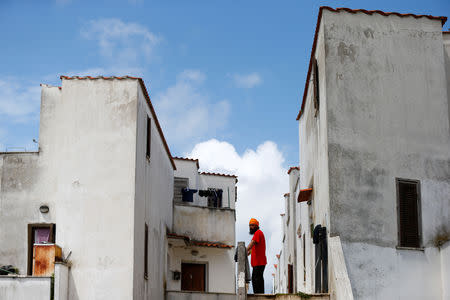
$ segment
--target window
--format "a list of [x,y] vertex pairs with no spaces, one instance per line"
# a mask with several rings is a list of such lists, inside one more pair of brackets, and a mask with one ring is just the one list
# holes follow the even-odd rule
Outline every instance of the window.
[[145,241],[144,250],[144,278],[147,279],[148,279],[148,226],[146,222],[145,224],[145,236],[144,243]]
[[416,180],[398,179],[396,179],[397,193],[398,226],[399,238],[399,246],[404,247],[419,248],[420,246],[420,193],[420,182]]
[[174,177],[174,202],[182,202],[183,198],[182,197],[182,190],[189,187],[189,178],[178,177]]
[[28,227],[28,267],[27,271],[28,275],[32,275],[33,253],[33,248],[34,244],[38,244],[55,243],[55,236],[56,228],[55,224],[29,224]]
[[293,286],[293,266],[292,264],[288,264],[288,293],[292,294],[294,289]]
[[151,145],[151,121],[150,117],[147,116],[147,133],[146,150],[146,155],[147,159],[150,159]]
[[307,236],[303,235],[303,274],[304,282],[306,282],[306,249],[305,251],[306,247],[306,237]]
[[315,116],[317,116],[319,109],[320,100],[319,89],[319,74],[317,60],[315,59],[313,63],[313,74],[314,92],[314,106],[316,110],[315,112]]

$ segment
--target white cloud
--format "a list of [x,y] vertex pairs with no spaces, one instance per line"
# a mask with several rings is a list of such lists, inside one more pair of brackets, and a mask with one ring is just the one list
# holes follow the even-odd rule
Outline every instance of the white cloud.
[[220,129],[224,128],[228,120],[230,109],[230,104],[227,100],[213,101],[202,86],[206,78],[205,74],[197,70],[185,70],[177,76],[177,82],[151,99],[155,105],[159,120],[161,121],[164,132],[168,138],[170,143],[176,145],[184,145],[188,144],[192,145],[201,139],[209,135],[213,135]]
[[262,79],[260,75],[258,73],[254,72],[253,73],[247,74],[234,74],[232,77],[237,87],[244,88],[252,88],[262,83]]
[[33,121],[37,119],[39,115],[40,103],[40,87],[38,84],[32,85],[25,84],[18,80],[10,78],[0,78],[0,118],[6,118],[11,122],[18,122],[25,123],[29,121]]
[[266,238],[266,252],[268,264],[264,273],[265,277],[266,293],[272,289],[272,274],[274,270],[275,256],[281,248],[281,219],[279,215],[283,210],[283,194],[288,192],[288,179],[287,170],[283,167],[284,157],[274,142],[267,141],[257,147],[256,150],[248,149],[241,155],[237,153],[233,145],[213,139],[198,144],[185,156],[199,159],[202,170],[238,175],[238,197],[236,211],[236,223],[237,241],[245,241],[247,245],[251,239],[248,230],[248,221],[252,216],[259,220],[261,229],[264,233]]
[[87,39],[96,40],[100,49],[101,54],[115,64],[135,64],[139,62],[151,60],[155,46],[161,41],[160,37],[151,32],[145,27],[136,23],[127,23],[115,18],[92,20],[85,25],[81,32],[82,36]]

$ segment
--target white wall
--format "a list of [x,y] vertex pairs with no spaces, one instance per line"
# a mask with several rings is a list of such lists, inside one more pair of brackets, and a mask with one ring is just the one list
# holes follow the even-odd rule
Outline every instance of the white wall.
[[132,278],[129,274],[133,272],[133,212],[135,180],[137,93],[137,80],[67,80],[63,79],[60,98],[46,98],[44,89],[44,102],[49,100],[47,111],[53,109],[52,119],[40,130],[40,143],[42,159],[48,163],[49,169],[42,177],[41,187],[51,188],[46,197],[55,200],[56,243],[63,247],[63,252],[67,254],[71,251],[72,266],[69,279],[69,299],[128,299],[132,297]]
[[174,205],[174,219],[173,230],[176,234],[189,236],[192,240],[203,241],[221,242],[230,245],[235,245],[235,211],[227,208],[214,208],[185,205],[181,203]]
[[[300,210],[299,214],[301,219],[302,237],[306,237],[306,283],[303,279],[303,275],[297,278],[297,285],[300,291],[310,293],[314,292],[314,247],[311,236],[311,224],[315,226],[319,225],[327,227],[327,231],[329,234],[330,226],[329,188],[328,157],[328,141],[327,134],[328,130],[327,117],[327,95],[326,84],[327,80],[325,72],[325,54],[323,26],[323,21],[319,28],[316,50],[313,57],[317,60],[319,73],[319,91],[320,99],[319,112],[316,117],[316,110],[314,106],[314,86],[311,76],[309,88],[307,92],[306,100],[302,115],[299,121],[299,143],[300,189],[313,188],[310,205],[303,203],[299,204]],[[302,252],[303,246],[298,250]]]
[[[136,149],[136,130],[138,81],[129,79],[123,80],[70,80],[62,79],[62,88],[42,86],[42,95],[39,146],[41,151],[37,154],[3,154],[0,228],[11,228],[0,232],[0,264],[14,264],[24,275],[27,267],[27,223],[56,223],[56,243],[62,247],[65,256],[71,251],[72,268],[69,277],[69,299],[129,299],[133,297],[133,258],[134,237],[133,231]],[[44,203],[50,207],[49,214],[41,214],[38,207]]]
[[[166,276],[167,244],[166,233],[172,231],[173,213],[172,209],[173,203],[173,182],[174,170],[163,143],[162,137],[157,129],[156,122],[156,116],[152,115],[141,87],[137,85],[138,101],[137,124],[136,163],[136,190],[134,210],[134,242],[133,299],[164,299],[164,280]],[[148,279],[144,279],[145,224],[147,224],[149,233],[148,240]],[[151,142],[150,161],[146,156],[147,126],[147,116],[151,117]]]
[[28,277],[6,276],[0,276],[0,299],[5,300],[27,300],[31,299],[36,300],[46,300],[50,299],[50,293],[51,277]]
[[[326,98],[330,190],[331,226],[331,236],[340,236],[355,299],[437,299],[441,298],[439,253],[434,244],[435,239],[441,232],[450,232],[450,206],[448,201],[450,192],[450,157],[449,112],[441,27],[441,21],[422,18],[357,14],[343,12],[337,13],[324,10],[323,19],[326,48]],[[395,177],[421,180],[422,242],[425,251],[398,250]]]
[[[38,180],[37,175],[40,171],[39,162],[39,155],[35,153],[30,153],[26,154],[6,154],[0,155],[0,176],[1,180],[0,191],[0,265],[12,265],[19,269],[20,274],[27,274],[27,242],[28,229],[27,227],[29,223],[49,223],[53,221],[55,212],[53,202],[46,197],[41,197],[38,193],[38,189],[37,184]],[[39,212],[39,206],[46,203],[51,209],[49,213],[44,215]]]
[[[177,291],[181,290],[181,280],[173,280],[173,271],[177,271],[181,272],[181,262],[191,263],[193,262],[206,263],[207,274],[206,287],[206,292],[219,293],[235,293],[236,278],[235,273],[235,265],[234,258],[235,248],[228,249],[209,247],[200,247],[180,245],[174,243],[169,249],[170,263],[167,284],[167,290]],[[193,250],[198,252],[193,256]]]
[[447,241],[440,249],[441,263],[441,269],[442,275],[441,273],[442,295],[442,299],[450,299],[450,242]]
[[[200,174],[200,189],[205,189],[212,188],[221,189],[223,190],[222,199],[222,207],[227,208],[235,209],[236,196],[235,194],[236,178],[232,177],[227,177],[223,176]],[[200,197],[199,204],[206,206],[207,204],[207,197]]]

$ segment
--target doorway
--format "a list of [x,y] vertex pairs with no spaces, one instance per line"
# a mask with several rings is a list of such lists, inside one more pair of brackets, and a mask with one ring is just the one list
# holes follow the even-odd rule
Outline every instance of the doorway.
[[206,264],[198,263],[181,263],[181,291],[206,291]]

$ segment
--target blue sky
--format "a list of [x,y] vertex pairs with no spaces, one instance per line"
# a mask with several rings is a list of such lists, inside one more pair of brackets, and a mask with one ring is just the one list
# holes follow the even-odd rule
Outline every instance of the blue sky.
[[[280,250],[281,228],[278,213],[283,211],[282,196],[288,189],[286,169],[298,163],[298,125],[295,119],[299,110],[319,6],[360,8],[442,16],[450,16],[450,0],[417,1],[314,1],[310,0],[282,1],[149,1],[143,0],[97,1],[64,0],[22,1],[0,0],[0,25],[2,29],[0,53],[0,151],[8,150],[37,149],[32,139],[38,139],[40,92],[39,83],[60,85],[59,75],[130,75],[143,76],[173,155],[186,155],[200,158],[201,167],[208,170],[236,173],[239,177],[237,240],[249,240],[246,223],[250,217],[258,217],[269,241],[268,257],[270,266],[266,272],[266,280],[273,271],[274,255]],[[450,22],[443,27],[448,30]]]
[[[1,0],[0,5],[0,22],[2,34],[0,81],[16,87],[9,95],[1,95],[3,104],[8,101],[15,102],[15,94],[22,95],[22,105],[26,106],[29,101],[36,101],[36,91],[32,89],[42,83],[59,84],[59,74],[84,73],[92,69],[100,74],[113,75],[133,74],[143,77],[153,98],[167,91],[169,87],[176,85],[177,78],[184,70],[195,70],[204,74],[203,83],[195,85],[195,92],[205,98],[207,103],[211,104],[209,113],[219,117],[220,124],[213,124],[213,129],[201,132],[187,141],[180,142],[167,136],[172,152],[179,155],[188,151],[197,142],[214,137],[232,143],[240,153],[248,148],[254,148],[262,142],[268,140],[274,141],[286,157],[285,165],[296,165],[298,145],[296,116],[299,106],[319,6],[362,8],[437,15],[450,15],[450,1],[379,1],[375,2],[347,1],[150,1],[141,0],[101,1],[58,0],[48,1],[19,1]],[[0,143],[2,147],[31,147],[31,140],[38,137],[38,115],[35,110],[29,113],[4,114],[0,109]],[[111,51],[103,49],[99,42],[100,32],[93,32],[92,27],[102,21],[115,20],[125,25],[134,24],[151,34],[156,40],[147,40],[149,52],[139,48],[145,36],[138,33],[117,41],[111,38]],[[223,117],[215,104],[222,101],[229,103],[227,116]],[[128,46],[129,40],[135,49],[128,59],[121,51]],[[247,79],[247,84],[237,84],[237,78]]]

